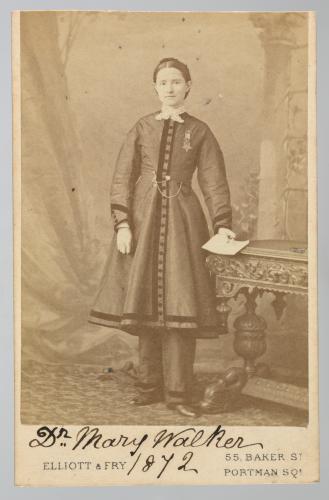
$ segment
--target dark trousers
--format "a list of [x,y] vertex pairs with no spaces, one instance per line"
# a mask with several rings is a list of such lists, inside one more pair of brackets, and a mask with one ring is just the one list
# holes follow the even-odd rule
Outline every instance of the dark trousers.
[[196,342],[195,338],[186,332],[170,330],[162,333],[156,332],[148,332],[139,336],[139,387],[140,391],[145,392],[162,391],[165,400],[168,405],[189,402],[193,383],[193,365],[195,357]]

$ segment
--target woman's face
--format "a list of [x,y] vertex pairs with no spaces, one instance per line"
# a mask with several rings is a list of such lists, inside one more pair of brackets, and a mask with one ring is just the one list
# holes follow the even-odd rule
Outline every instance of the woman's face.
[[188,91],[191,85],[191,82],[186,82],[182,74],[178,69],[170,67],[171,68],[163,68],[158,72],[155,85],[155,88],[158,94],[160,101],[164,104],[168,106],[174,107],[178,107],[183,104],[185,97],[186,92]]

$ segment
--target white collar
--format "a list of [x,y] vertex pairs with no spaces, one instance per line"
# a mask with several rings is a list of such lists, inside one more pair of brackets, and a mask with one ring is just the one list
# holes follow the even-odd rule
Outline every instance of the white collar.
[[160,113],[158,113],[155,117],[156,120],[160,120],[164,119],[165,120],[170,118],[174,121],[176,121],[180,123],[184,123],[184,121],[180,116],[181,114],[185,112],[185,108],[183,105],[177,108],[174,108],[163,105]]

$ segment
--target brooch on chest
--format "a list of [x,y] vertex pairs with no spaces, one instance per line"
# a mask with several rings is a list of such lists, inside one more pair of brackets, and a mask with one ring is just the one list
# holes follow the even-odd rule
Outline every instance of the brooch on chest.
[[191,132],[190,130],[186,130],[185,132],[183,145],[182,148],[187,152],[192,149],[191,144]]

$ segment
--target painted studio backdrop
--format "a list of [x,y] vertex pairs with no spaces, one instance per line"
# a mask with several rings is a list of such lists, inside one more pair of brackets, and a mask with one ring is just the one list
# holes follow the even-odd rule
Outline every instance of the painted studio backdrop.
[[[193,86],[186,103],[187,111],[209,124],[223,149],[233,206],[233,228],[240,239],[287,239],[307,241],[307,18],[302,14],[198,14],[166,13],[154,14],[74,12],[29,12],[21,15],[22,161],[22,339],[23,363],[51,363],[106,366],[136,358],[136,339],[124,333],[88,324],[87,315],[96,293],[113,232],[110,211],[109,189],[116,157],[126,133],[139,118],[161,108],[151,82],[153,69],[161,58],[171,56],[186,62],[191,71]],[[281,317],[277,318],[271,304],[273,298],[268,294],[259,301],[259,306],[268,324],[268,350],[262,358],[283,372],[299,377],[305,376],[307,371],[307,299],[289,297]],[[198,342],[196,367],[212,362],[219,368],[231,364],[237,357],[232,346],[232,334],[214,340]],[[232,302],[233,311],[229,326],[232,333],[232,322],[243,306],[243,298]]]

